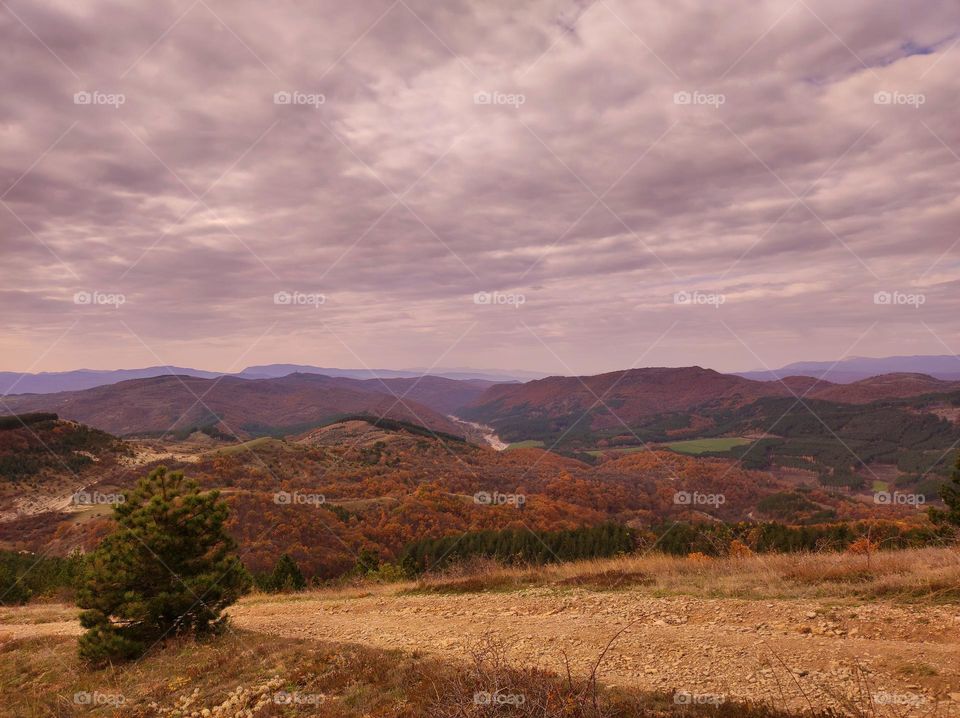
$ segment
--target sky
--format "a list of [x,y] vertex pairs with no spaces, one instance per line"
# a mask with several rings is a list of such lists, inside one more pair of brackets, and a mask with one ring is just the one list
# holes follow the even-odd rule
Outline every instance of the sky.
[[0,19],[0,370],[31,371],[175,365],[225,371],[274,362],[362,368],[477,367],[585,374],[639,366],[704,365],[723,371],[777,367],[796,360],[960,352],[960,122],[960,5],[954,0],[546,0],[383,0],[333,1],[159,0],[147,4],[85,0],[1,0]]

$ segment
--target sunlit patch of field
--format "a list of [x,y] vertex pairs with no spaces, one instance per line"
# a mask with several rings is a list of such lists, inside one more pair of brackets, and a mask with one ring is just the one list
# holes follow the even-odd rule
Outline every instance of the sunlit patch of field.
[[516,442],[509,444],[506,450],[510,450],[528,448],[543,448],[545,445],[543,441],[537,440],[526,440],[524,441]]
[[709,452],[724,452],[734,447],[752,443],[751,439],[739,437],[724,437],[720,438],[709,438],[688,440],[669,443],[666,447],[674,451],[681,453],[696,455]]

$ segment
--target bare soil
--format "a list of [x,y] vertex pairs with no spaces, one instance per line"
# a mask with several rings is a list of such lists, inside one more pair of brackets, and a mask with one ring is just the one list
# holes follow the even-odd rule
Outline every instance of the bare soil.
[[[763,701],[788,709],[861,707],[881,716],[960,715],[960,611],[953,605],[906,605],[839,599],[824,601],[805,599],[749,600],[684,596],[656,597],[632,590],[587,590],[576,587],[538,587],[509,592],[425,595],[402,593],[390,587],[364,592],[330,592],[248,597],[229,610],[236,627],[268,636],[315,639],[432,654],[463,662],[488,634],[504,644],[511,664],[536,666],[562,674],[587,675],[606,648],[598,676],[604,685]],[[72,635],[80,633],[73,608],[42,605],[0,612],[0,641],[46,635]]]

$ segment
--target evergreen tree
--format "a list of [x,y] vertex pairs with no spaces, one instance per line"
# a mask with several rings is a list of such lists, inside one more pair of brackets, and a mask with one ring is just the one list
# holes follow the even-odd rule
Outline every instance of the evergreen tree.
[[87,631],[80,639],[80,656],[98,665],[112,660],[136,658],[165,637],[176,635],[209,635],[222,629],[227,618],[221,613],[249,587],[250,577],[234,553],[235,545],[223,527],[229,510],[216,491],[202,493],[195,481],[186,480],[181,472],[170,472],[159,466],[113,509],[117,529],[90,555],[76,604],[84,609],[79,620]]
[[0,605],[20,605],[26,603],[32,597],[32,592],[27,586],[22,575],[18,575],[15,562],[1,562],[0,567]]
[[307,582],[295,561],[289,554],[283,554],[278,561],[269,580],[270,590],[277,591],[300,591],[306,588]]
[[376,572],[380,565],[380,559],[378,554],[374,551],[368,548],[363,548],[358,556],[355,566],[355,571],[360,575],[365,575]]
[[931,519],[936,523],[942,525],[951,525],[955,527],[960,527],[960,455],[950,481],[942,486],[940,490],[940,496],[946,506],[946,510],[930,509]]

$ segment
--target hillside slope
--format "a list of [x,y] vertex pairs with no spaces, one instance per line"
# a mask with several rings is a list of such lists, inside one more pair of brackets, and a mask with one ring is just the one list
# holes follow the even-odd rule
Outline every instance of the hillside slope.
[[292,433],[350,414],[385,416],[453,434],[462,434],[458,426],[443,415],[411,399],[393,397],[377,381],[373,383],[308,374],[293,374],[275,379],[249,380],[226,377],[211,379],[183,376],[167,376],[121,382],[82,391],[37,395],[18,395],[5,398],[6,404],[15,411],[50,411],[117,435],[129,435],[189,430],[194,427],[215,427],[228,434],[243,436]]
[[943,381],[920,374],[892,374],[841,385],[805,376],[789,376],[775,381],[757,381],[698,367],[678,368],[645,368],[584,377],[552,377],[519,385],[495,385],[478,396],[462,413],[467,418],[494,426],[505,440],[516,441],[530,438],[549,440],[562,436],[591,438],[596,433],[622,433],[628,436],[640,427],[653,424],[651,437],[697,432],[712,427],[727,415],[760,400],[782,398],[793,400],[800,397],[844,404],[865,404],[884,399],[898,399],[960,390],[960,383]]
[[891,373],[844,384],[829,384],[815,389],[810,395],[815,398],[842,403],[857,404],[864,404],[883,399],[907,398],[924,395],[960,391],[960,381],[945,381],[925,374],[911,373]]
[[498,383],[485,380],[457,380],[435,376],[425,376],[412,378],[369,379],[355,382],[362,390],[385,393],[418,403],[445,415],[453,414],[472,403],[486,391]]
[[849,357],[836,361],[805,361],[792,363],[779,369],[738,372],[738,376],[758,380],[774,380],[779,377],[800,375],[820,378],[837,383],[850,383],[877,376],[894,373],[919,373],[929,375],[942,380],[960,381],[960,358],[953,355],[916,355],[912,356],[868,357]]
[[125,443],[102,431],[61,419],[55,414],[37,413],[14,416],[0,416],[0,522],[12,519],[18,515],[34,513],[62,507],[68,503],[72,493],[118,470],[124,458],[131,453]]
[[584,412],[594,406],[592,424],[596,427],[615,425],[617,419],[604,410],[598,398],[627,423],[655,414],[688,410],[708,402],[739,407],[760,397],[789,395],[789,390],[778,382],[758,382],[700,367],[679,368],[644,368],[580,377],[551,377],[518,385],[500,385],[490,388],[479,397],[470,408],[469,414],[480,419],[488,419],[508,415],[525,415],[531,418],[557,419]]
[[[230,530],[243,548],[247,565],[254,570],[268,570],[282,552],[292,554],[307,574],[332,578],[352,569],[360,549],[374,549],[384,560],[395,561],[410,543],[470,532],[524,528],[539,531],[562,531],[611,522],[645,527],[687,520],[725,521],[764,520],[771,504],[783,520],[804,523],[882,516],[907,519],[918,514],[917,507],[879,507],[864,497],[834,493],[818,486],[813,475],[804,488],[764,471],[747,470],[730,459],[692,457],[662,450],[630,453],[592,465],[539,449],[521,449],[502,452],[452,439],[437,439],[417,427],[374,426],[368,421],[350,419],[284,439],[263,438],[229,446],[216,441],[198,445],[191,461],[179,455],[186,442],[176,444],[171,455],[155,452],[149,464],[141,463],[123,475],[122,486],[129,487],[158,462],[184,471],[206,488],[220,489],[233,509]],[[104,528],[66,515],[47,515],[0,527],[0,539],[35,551],[56,544],[58,554],[90,544],[94,533]],[[693,505],[677,496],[693,494],[723,496],[722,502]],[[277,500],[282,490],[289,500]],[[508,500],[522,495],[522,503]],[[135,442],[135,446],[160,442]]]

